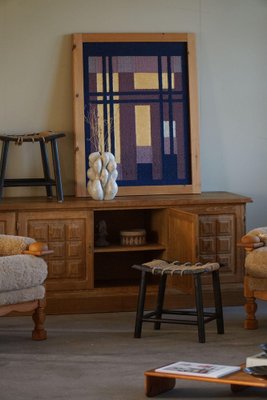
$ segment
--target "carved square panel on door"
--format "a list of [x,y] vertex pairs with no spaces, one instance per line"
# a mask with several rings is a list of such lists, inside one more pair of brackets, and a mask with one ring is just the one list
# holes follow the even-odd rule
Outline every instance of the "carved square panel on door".
[[47,287],[49,289],[65,290],[71,288],[83,289],[92,287],[93,278],[89,268],[91,267],[89,249],[92,236],[88,228],[88,213],[79,211],[75,212],[58,212],[56,217],[49,212],[43,213],[21,213],[20,218],[21,229],[26,232],[28,236],[32,237],[39,241],[45,241],[48,245],[49,249],[53,250],[53,253],[47,257],[49,273],[48,272]]
[[201,262],[218,262],[222,265],[221,272],[221,276],[223,281],[228,279],[235,274],[234,250],[235,238],[235,234],[234,215],[230,214],[225,215],[201,215],[199,218],[199,258]]
[[16,214],[13,212],[3,212],[1,213],[0,222],[0,234],[8,234],[15,235],[16,233]]

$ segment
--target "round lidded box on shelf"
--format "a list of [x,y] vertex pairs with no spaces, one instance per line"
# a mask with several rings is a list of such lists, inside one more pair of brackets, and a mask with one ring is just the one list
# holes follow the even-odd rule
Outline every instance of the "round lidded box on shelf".
[[132,229],[130,230],[126,230],[120,231],[120,235],[121,243],[122,246],[135,246],[144,245],[146,242],[146,233],[145,229]]

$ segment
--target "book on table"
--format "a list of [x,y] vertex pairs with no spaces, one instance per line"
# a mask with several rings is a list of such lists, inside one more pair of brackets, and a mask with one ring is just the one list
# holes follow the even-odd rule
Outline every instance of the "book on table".
[[248,357],[246,359],[246,367],[263,366],[267,366],[267,354],[266,352],[262,352]]
[[222,365],[216,364],[201,363],[180,361],[156,369],[155,371],[158,372],[174,374],[185,375],[197,376],[204,377],[218,378],[232,373],[241,370],[239,366]]

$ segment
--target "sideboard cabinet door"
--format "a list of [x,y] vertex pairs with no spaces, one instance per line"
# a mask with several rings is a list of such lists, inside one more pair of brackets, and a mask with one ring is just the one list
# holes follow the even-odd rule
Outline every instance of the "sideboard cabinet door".
[[[170,208],[168,215],[168,225],[169,231],[168,238],[167,259],[173,261],[178,261],[182,263],[186,262],[190,262],[194,263],[198,261],[198,241],[199,219],[197,214],[180,210],[181,209]],[[174,287],[185,293],[193,293],[193,283],[192,276],[186,275],[188,276],[176,277],[172,277],[170,280],[170,286]]]
[[[221,264],[220,276],[222,284],[242,283],[242,275],[243,266],[237,254],[236,245],[240,232],[237,234],[238,229],[236,221],[237,217],[231,208],[228,214],[226,210],[221,213],[208,214],[205,210],[195,211],[187,211],[174,208],[169,209],[169,234],[168,259],[183,262],[191,261],[192,263],[199,262],[205,263],[210,262],[217,262]],[[192,279],[187,277],[182,279],[172,280],[183,292],[189,292],[193,290],[192,283]],[[203,283],[210,284],[210,278],[205,276]]]
[[217,262],[221,264],[221,282],[236,282],[240,280],[240,277],[236,270],[237,261],[236,252],[236,235],[235,216],[231,214],[226,215],[203,215],[199,216],[199,261],[203,263],[210,262]]
[[34,237],[38,241],[42,241],[48,243],[49,248],[55,252],[47,257],[49,272],[46,286],[48,290],[63,290],[90,289],[93,287],[92,234],[92,213],[88,211],[61,211],[53,212],[20,212],[18,215],[18,221],[19,235]]
[[0,234],[5,234],[16,235],[16,216],[15,212],[1,212],[0,217]]

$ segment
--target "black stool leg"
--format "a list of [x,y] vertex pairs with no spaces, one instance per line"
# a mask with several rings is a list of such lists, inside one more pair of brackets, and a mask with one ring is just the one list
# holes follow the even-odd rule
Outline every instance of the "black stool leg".
[[197,313],[198,334],[199,342],[201,343],[205,343],[205,330],[204,315],[203,302],[202,289],[201,278],[201,274],[194,274],[195,294],[196,309]]
[[[167,276],[166,274],[162,274],[160,278],[158,292],[157,302],[155,318],[160,319],[162,315],[162,311],[163,307],[164,299],[166,284]],[[161,325],[161,322],[155,322],[154,324],[154,328],[155,330],[159,330]]]
[[[47,182],[52,180],[51,179],[51,178],[49,166],[47,153],[46,149],[46,145],[44,141],[40,141],[40,146],[42,162],[43,167],[44,177]],[[50,185],[46,185],[46,187],[47,197],[51,198],[53,197],[52,186],[52,182]]]
[[62,185],[60,168],[60,164],[59,159],[57,142],[55,138],[54,137],[51,141],[52,156],[54,169],[55,179],[56,185],[56,189],[58,202],[63,202],[64,199]]
[[4,186],[5,174],[6,171],[7,157],[9,146],[9,142],[7,141],[3,141],[1,153],[0,168],[0,199],[2,199],[3,190]]
[[223,334],[224,332],[224,321],[223,314],[222,301],[220,284],[219,271],[220,270],[216,270],[212,272],[212,278],[213,284],[214,298],[216,313],[217,333],[219,334]]
[[144,309],[146,293],[146,273],[145,271],[141,271],[141,278],[139,290],[138,300],[137,305],[137,309],[135,325],[135,330],[134,337],[136,338],[140,338],[141,336],[143,317],[144,313]]

